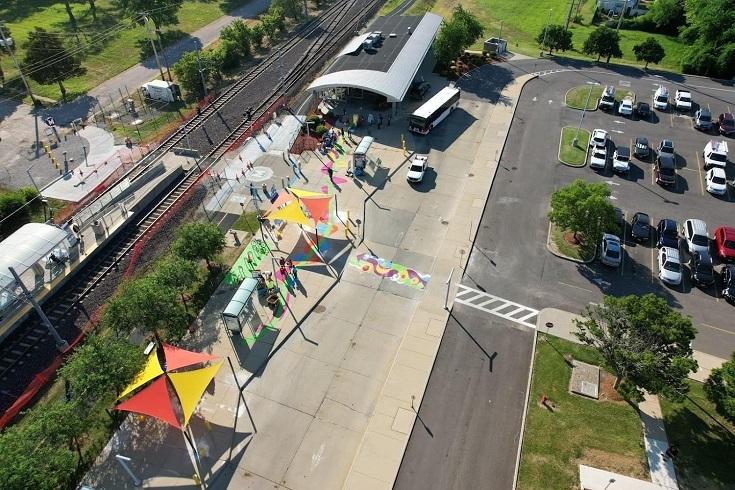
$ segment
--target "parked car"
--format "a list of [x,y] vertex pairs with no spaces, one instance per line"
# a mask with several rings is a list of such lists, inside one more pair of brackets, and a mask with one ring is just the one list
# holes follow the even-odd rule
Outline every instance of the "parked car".
[[415,155],[412,160],[408,170],[407,177],[407,181],[410,183],[419,183],[423,180],[428,164],[428,157],[425,155]]
[[679,243],[677,224],[675,220],[671,219],[661,219],[657,226],[657,248],[669,247],[678,249]]
[[408,93],[411,98],[419,100],[423,98],[430,89],[431,85],[427,82],[422,80],[413,81],[409,89]]
[[671,155],[675,155],[675,151],[673,141],[668,139],[665,139],[660,142],[658,149],[658,153],[666,153]]
[[622,261],[622,250],[620,238],[614,235],[607,233],[603,235],[600,255],[600,259],[603,264],[612,267],[619,267]]
[[722,271],[723,285],[722,290],[722,294],[726,301],[731,302],[735,302],[735,266],[731,265],[727,265]]
[[608,139],[608,135],[607,131],[600,129],[594,129],[590,139],[589,146],[606,147]]
[[678,250],[670,247],[662,247],[658,253],[658,262],[659,276],[660,280],[668,284],[677,285],[681,284],[682,278],[682,267]]
[[708,254],[699,252],[695,252],[692,256],[691,265],[690,263],[692,281],[699,286],[709,286],[715,283],[715,275],[712,260]]
[[663,186],[675,185],[677,179],[675,162],[673,156],[667,153],[660,153],[656,160],[655,169],[654,168],[656,182]]
[[682,223],[681,232],[686,244],[686,247],[689,253],[699,252],[709,254],[709,239],[706,224],[702,219],[687,219]]
[[620,103],[618,109],[618,113],[623,116],[632,116],[633,112],[633,102],[632,98],[626,97]]
[[714,233],[714,238],[715,248],[718,258],[723,261],[735,261],[735,227],[721,226],[716,229]]
[[704,168],[707,169],[711,167],[719,167],[724,169],[726,167],[728,159],[728,147],[727,142],[723,141],[710,140],[705,147],[703,151],[704,163]]
[[598,108],[602,110],[614,110],[616,101],[615,100],[615,87],[611,85],[605,87],[598,102]]
[[591,153],[589,166],[592,168],[599,169],[603,169],[606,167],[607,159],[607,151],[606,147],[594,146]]
[[613,166],[613,171],[620,173],[628,173],[630,169],[630,149],[626,146],[617,147],[614,153],[612,162]]
[[639,101],[634,104],[634,113],[640,118],[644,118],[648,119],[650,116],[650,105],[646,102]]
[[724,195],[727,191],[727,183],[725,169],[718,167],[713,167],[706,172],[706,190],[710,193],[716,195]]
[[684,90],[677,90],[675,97],[675,106],[678,111],[686,112],[690,112],[692,107],[692,101],[691,92]]
[[650,153],[650,149],[648,140],[644,137],[636,137],[634,147],[634,154],[637,158],[642,159],[648,159]]
[[634,213],[631,223],[631,237],[637,242],[648,242],[650,238],[651,222],[648,214],[641,212]]
[[653,97],[653,105],[655,109],[663,111],[667,111],[669,102],[669,93],[667,88],[663,85],[659,85]]
[[711,129],[713,125],[712,116],[710,110],[705,108],[701,108],[696,111],[694,120],[693,124],[696,129],[707,131]]
[[718,129],[721,135],[729,136],[735,134],[735,116],[731,113],[725,113],[719,115],[717,123]]

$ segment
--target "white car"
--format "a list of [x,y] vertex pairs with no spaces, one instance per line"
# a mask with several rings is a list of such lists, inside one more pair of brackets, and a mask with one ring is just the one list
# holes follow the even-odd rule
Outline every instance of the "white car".
[[625,116],[631,116],[633,112],[633,101],[630,97],[625,97],[620,103],[618,109],[618,114]]
[[590,158],[589,166],[592,168],[603,169],[606,167],[607,159],[607,151],[605,147],[594,146],[591,151]]
[[686,112],[690,112],[692,107],[692,103],[691,92],[684,90],[677,90],[675,97],[675,106],[677,110]]
[[682,223],[681,232],[688,250],[690,254],[697,252],[705,254],[709,254],[709,240],[706,223],[700,219],[687,219]]
[[608,135],[607,131],[600,129],[594,129],[590,139],[589,146],[593,147],[606,147],[608,139]]
[[682,280],[682,266],[680,260],[679,251],[670,247],[662,247],[658,253],[658,262],[659,276],[660,280],[666,283],[674,285],[680,285]]
[[407,175],[407,181],[411,183],[419,183],[423,180],[428,164],[428,156],[424,155],[415,155],[410,164]]
[[706,190],[712,194],[723,195],[727,192],[727,184],[726,175],[724,169],[718,167],[714,167],[706,172]]
[[622,253],[623,253],[621,245],[620,238],[611,234],[604,234],[602,239],[600,257],[601,262],[605,265],[612,267],[619,267],[622,261]]
[[613,171],[620,173],[628,173],[630,169],[630,149],[627,147],[621,147],[616,148],[616,149],[613,155]]

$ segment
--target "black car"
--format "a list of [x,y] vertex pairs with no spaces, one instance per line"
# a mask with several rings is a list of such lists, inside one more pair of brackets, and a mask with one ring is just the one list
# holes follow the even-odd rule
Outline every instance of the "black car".
[[675,155],[674,145],[672,140],[666,139],[665,139],[661,141],[661,142],[658,149],[659,154],[665,153],[666,154]]
[[712,260],[708,254],[699,252],[694,252],[692,255],[691,268],[692,280],[696,285],[703,286],[708,286],[714,284],[715,278]]
[[640,118],[648,118],[650,115],[650,106],[647,102],[637,101],[634,106],[634,113]]
[[642,159],[647,159],[650,154],[650,147],[647,138],[643,137],[638,137],[635,139],[634,150],[634,154],[637,158]]
[[422,99],[429,90],[430,90],[431,86],[428,82],[420,80],[415,80],[411,85],[408,92],[410,97],[414,99]]
[[677,223],[672,219],[663,219],[659,221],[657,228],[657,248],[665,247],[669,247],[677,249],[679,248]]
[[638,242],[647,242],[650,238],[650,217],[646,213],[638,212],[633,217],[631,223],[631,235],[634,240]]
[[725,299],[729,302],[735,302],[735,266],[729,265],[722,270],[723,284],[722,294]]
[[654,171],[656,183],[664,186],[675,185],[677,180],[675,163],[674,158],[671,154],[665,153],[660,153],[656,160]]

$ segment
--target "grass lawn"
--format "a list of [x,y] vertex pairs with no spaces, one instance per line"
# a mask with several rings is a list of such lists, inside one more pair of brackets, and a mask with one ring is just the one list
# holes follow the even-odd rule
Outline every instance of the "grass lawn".
[[[597,103],[602,93],[603,89],[602,85],[584,85],[570,89],[565,96],[565,104],[569,107],[575,109],[583,110],[586,102],[587,110],[597,110]],[[616,101],[620,102],[624,97],[631,97],[635,100],[636,95],[633,91],[627,90],[617,89],[615,97]]]
[[569,232],[559,229],[552,224],[551,227],[551,239],[558,252],[567,257],[578,260],[588,261],[593,259],[596,251],[595,247],[586,246],[584,243],[576,245],[569,242],[565,237]]
[[563,127],[561,133],[558,157],[561,162],[567,165],[578,167],[584,166],[586,162],[586,158],[590,135],[589,131],[580,128],[577,144],[574,144],[574,139],[577,134],[577,128],[571,127]]
[[[461,3],[464,8],[476,14],[485,27],[485,37],[499,36],[502,22],[502,37],[508,40],[509,51],[531,56],[538,56],[540,51],[535,39],[544,27],[551,11],[550,22],[554,24],[564,24],[569,6],[569,0],[547,0],[543,2],[517,2],[505,0],[466,0]],[[659,66],[652,66],[680,72],[680,62],[687,46],[675,37],[637,31],[621,30],[621,49],[624,55],[623,60],[626,64],[644,65],[636,61],[632,50],[633,46],[650,37],[656,38],[663,45],[666,55]],[[583,44],[590,32],[596,28],[591,22],[594,0],[585,0],[579,13],[583,16],[583,24],[570,24],[573,35],[574,50],[563,53],[563,56],[590,60],[589,57],[581,52]],[[408,13],[415,14],[428,10],[449,18],[452,8],[460,2],[444,0],[417,0]],[[481,49],[481,41],[471,49]]]
[[379,12],[379,15],[386,15],[393,11],[396,8],[406,0],[387,0],[381,8]]
[[[86,54],[83,63],[87,73],[64,82],[70,97],[86,92],[113,76],[138,63],[141,57],[140,42],[146,39],[145,29],[120,13],[111,0],[97,0],[97,22],[93,20],[87,2],[72,2],[71,6],[78,23],[78,34],[74,33],[62,2],[47,0],[19,0],[12,2],[0,2],[0,19],[4,20],[10,30],[18,48],[16,54],[21,61],[24,55],[23,44],[36,25],[50,31],[59,32],[67,39],[69,48],[81,47]],[[245,4],[248,0],[185,0],[178,14],[179,24],[167,26],[162,29],[164,40],[177,39],[213,21],[236,7]],[[39,85],[32,81],[32,89],[39,95],[54,99],[60,98],[60,92],[57,85]],[[9,56],[2,56],[0,60],[7,80],[17,75]]]
[[660,398],[668,439],[677,444],[680,451],[675,463],[679,485],[683,489],[704,489],[735,488],[735,465],[729,462],[735,454],[735,425],[729,423],[717,414],[714,405],[707,400],[701,383],[689,380],[690,390],[688,397],[681,403],[676,403]]
[[[571,371],[563,356],[567,354],[580,361],[601,365],[602,361],[597,353],[586,347],[554,337],[548,343],[541,334],[537,343],[519,475],[518,488],[523,490],[544,489],[570,489],[579,487],[578,464],[585,464],[639,478],[647,479],[647,465],[643,447],[641,423],[636,410],[625,401],[595,401],[567,392]],[[544,394],[556,407],[553,413],[539,403]]]
[[256,235],[255,234],[259,229],[259,224],[257,218],[257,212],[243,212],[240,216],[236,222],[232,226],[233,229],[249,232],[252,235]]

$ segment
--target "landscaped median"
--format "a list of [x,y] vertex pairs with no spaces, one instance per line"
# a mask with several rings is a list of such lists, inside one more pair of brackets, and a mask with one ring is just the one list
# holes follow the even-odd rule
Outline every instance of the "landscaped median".
[[596,252],[596,247],[592,244],[587,244],[580,239],[576,237],[574,233],[568,230],[564,230],[559,228],[552,223],[550,223],[547,245],[548,249],[555,255],[575,261],[588,263],[594,259]]
[[574,488],[579,486],[579,463],[641,479],[648,480],[647,464],[643,446],[641,425],[637,410],[621,398],[613,388],[614,378],[605,372],[600,378],[600,400],[594,400],[570,393],[568,389],[572,370],[568,362],[570,358],[591,364],[604,366],[604,361],[594,350],[554,337],[547,341],[544,335],[539,335],[536,350],[519,474],[518,488],[523,490]]
[[[566,165],[577,167],[581,167],[586,164],[587,154],[590,136],[590,132],[584,129],[579,129],[572,127],[563,127],[561,133],[558,156],[559,161]],[[577,140],[575,144],[575,137]]]
[[[598,101],[602,95],[603,85],[581,85],[568,90],[565,96],[565,104],[569,107],[575,109],[582,110],[586,107],[587,112],[597,110]],[[626,97],[631,97],[634,101],[636,94],[632,91],[619,88],[616,92],[615,98],[618,103]]]

